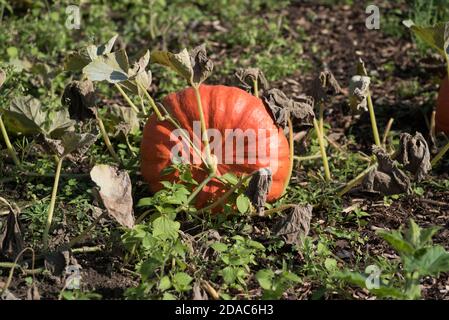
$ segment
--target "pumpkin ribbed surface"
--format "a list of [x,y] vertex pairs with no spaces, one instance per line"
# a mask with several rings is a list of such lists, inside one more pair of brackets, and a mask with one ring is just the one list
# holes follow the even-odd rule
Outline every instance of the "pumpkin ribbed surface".
[[[221,160],[217,167],[217,174],[222,175],[229,172],[239,175],[248,174],[261,168],[271,166],[273,173],[273,182],[267,197],[267,201],[273,201],[281,196],[289,173],[289,147],[288,142],[281,129],[277,127],[272,117],[261,100],[238,88],[219,85],[215,86],[201,85],[200,90],[206,127],[216,129],[221,136]],[[154,115],[149,118],[144,130],[141,146],[141,173],[149,185],[151,191],[156,192],[162,188],[161,181],[178,181],[175,174],[161,175],[162,170],[171,165],[171,153],[177,142],[172,133],[175,127],[167,121],[159,121]],[[194,89],[189,88],[169,95],[163,100],[163,105],[167,110],[189,134],[190,139],[194,139],[194,133],[193,123],[200,120]],[[240,154],[244,154],[243,163],[237,163],[237,144],[235,140],[228,149],[233,150],[231,156],[231,164],[225,161],[226,144],[230,143],[229,136],[229,130],[239,129],[243,132],[251,131],[256,133],[256,143],[244,138],[243,149]],[[213,180],[197,195],[196,206],[203,207],[207,202],[215,200],[226,191],[223,184],[217,180]],[[207,172],[202,165],[193,165],[192,172],[194,179],[199,182],[207,178]],[[258,147],[267,152],[257,153]],[[191,147],[188,151],[192,155],[195,153]],[[249,155],[257,155],[256,160],[249,160],[254,158]],[[265,138],[261,138],[259,132],[263,132]],[[212,150],[215,155],[220,159],[220,155]],[[213,137],[210,143],[214,143]]]

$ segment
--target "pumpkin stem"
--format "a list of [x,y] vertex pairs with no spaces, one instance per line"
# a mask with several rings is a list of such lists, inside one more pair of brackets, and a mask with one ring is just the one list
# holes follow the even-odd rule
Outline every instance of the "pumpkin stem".
[[257,76],[253,81],[254,92],[254,96],[258,98],[259,98],[259,92],[258,83]]
[[384,131],[384,133],[382,143],[385,149],[387,141],[389,133],[390,133],[392,125],[394,121],[394,118],[390,118]]
[[434,167],[441,159],[446,153],[449,149],[449,142],[447,142],[445,146],[441,148],[437,155],[433,158],[431,162],[431,166]]
[[[191,194],[188,198],[186,202],[186,205],[190,204],[199,193],[215,176],[215,174],[214,173],[210,173],[207,178],[202,181],[198,186]],[[177,210],[178,212],[182,210],[182,207]]]
[[323,165],[325,174],[326,181],[330,181],[331,180],[331,176],[329,166],[328,160],[325,147],[324,141],[323,134],[320,130],[318,122],[314,117],[313,124],[314,122],[314,127],[317,134],[321,155],[323,161]]
[[293,128],[293,127],[291,119],[289,116],[288,120],[289,134],[289,148],[290,152],[289,159],[289,173],[286,179],[283,192],[281,193],[283,194],[285,193],[289,185],[292,174],[294,162],[294,147]]
[[153,109],[159,121],[161,121],[165,120],[164,116],[161,113],[154,100],[148,92],[140,83],[136,82],[141,89],[145,94],[150,104],[150,105]]
[[134,111],[137,113],[139,113],[139,109],[137,107],[131,100],[124,90],[122,89],[118,83],[115,83],[115,87],[116,87],[123,97]]
[[99,115],[95,114],[98,125],[99,128],[104,141],[107,147],[107,148],[111,155],[118,164],[121,164],[121,161],[119,157],[115,151],[113,147],[109,138],[103,122]]
[[1,132],[7,148],[7,150],[9,154],[13,160],[16,166],[20,168],[21,166],[20,162],[18,158],[15,150],[11,143],[1,115],[0,116],[0,130]]
[[375,114],[372,100],[370,91],[368,89],[367,97],[367,101],[370,117],[373,134],[375,143],[378,147],[381,147],[381,143],[379,134],[377,126],[376,118]]
[[336,195],[339,197],[341,197],[348,192],[353,188],[361,183],[364,177],[373,169],[377,166],[377,161],[376,163],[371,165],[363,171],[357,176],[345,185],[345,187]]
[[46,223],[43,235],[43,245],[44,251],[47,251],[48,247],[48,241],[49,231],[52,223],[53,217],[56,201],[59,182],[64,157],[60,157],[57,161],[57,164],[55,176],[53,188],[51,196],[50,204],[48,210]]
[[206,156],[206,165],[209,169],[211,173],[215,173],[217,167],[213,165],[212,162],[210,147],[209,142],[209,138],[207,132],[202,103],[201,97],[198,85],[192,85],[193,88],[195,93],[200,118],[201,128],[201,135],[202,141],[204,144],[204,148]]

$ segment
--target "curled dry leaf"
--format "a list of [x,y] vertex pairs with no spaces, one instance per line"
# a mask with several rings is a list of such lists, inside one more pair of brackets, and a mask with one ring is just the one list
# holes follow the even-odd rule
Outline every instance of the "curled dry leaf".
[[400,142],[399,149],[396,156],[396,160],[404,165],[404,169],[408,171],[413,174],[416,181],[421,181],[431,169],[430,155],[430,151],[427,143],[421,133],[416,132],[414,136],[407,133],[402,133],[400,136]]
[[267,195],[271,187],[272,179],[272,174],[270,168],[262,168],[255,173],[252,177],[247,188],[245,193],[248,197],[255,208],[258,215],[263,216],[264,212]]
[[4,228],[0,234],[0,254],[8,258],[9,259],[14,260],[17,256],[23,249],[24,245],[21,228],[18,218],[19,210],[17,206],[14,207],[8,203],[4,198],[0,198],[0,200],[8,205],[9,209],[9,213]]
[[61,276],[66,270],[68,266],[72,267],[81,268],[76,259],[73,255],[69,250],[63,250],[60,250],[47,253],[44,258],[44,264],[46,269],[54,276]]
[[90,175],[92,180],[98,187],[97,193],[105,207],[108,214],[121,225],[128,228],[133,228],[135,223],[133,211],[133,201],[131,193],[132,187],[130,178],[127,172],[108,165],[97,165],[91,170]]
[[95,106],[96,102],[96,98],[94,86],[91,80],[87,80],[80,81],[73,81],[68,84],[65,89],[61,100],[62,104],[68,106],[69,114],[71,119],[75,120],[82,121],[89,119],[95,118],[93,111],[90,109]]
[[92,81],[106,81],[110,83],[117,83],[125,81],[129,79],[128,74],[129,64],[127,55],[124,49],[118,51],[106,54],[99,56],[83,68],[83,73]]
[[311,94],[315,101],[320,102],[327,100],[330,97],[341,93],[342,90],[338,82],[335,78],[331,71],[327,69],[323,70],[325,71],[320,72],[319,76],[313,80],[311,88]]
[[257,81],[260,85],[260,89],[267,90],[269,86],[268,82],[262,70],[258,68],[240,68],[234,73],[239,82],[238,85],[248,92],[252,91],[254,82]]
[[196,47],[189,52],[192,67],[193,71],[193,83],[198,84],[198,85],[205,81],[209,77],[213,70],[214,65],[211,59],[207,57],[206,46],[207,45],[203,44]]
[[89,133],[82,134],[74,132],[67,132],[62,135],[60,139],[51,139],[44,136],[44,140],[49,148],[57,155],[60,157],[65,157],[71,155],[74,159],[82,157],[88,150],[92,144],[94,144],[97,138],[97,135]]
[[278,221],[273,227],[272,232],[277,236],[282,237],[286,244],[302,246],[304,239],[308,234],[310,230],[310,222],[311,220],[313,207],[310,205],[303,206],[297,205],[288,210],[287,214]]
[[303,95],[296,101],[289,98],[279,89],[271,89],[263,95],[263,100],[270,110],[277,124],[282,128],[286,129],[288,125],[288,120],[291,116],[296,119],[295,124],[303,129],[307,129],[313,126],[314,113],[313,108],[314,103],[313,98]]
[[357,114],[368,110],[367,101],[367,97],[369,93],[370,78],[366,76],[355,75],[351,78],[350,83],[349,89],[350,93],[350,107],[353,113]]
[[146,50],[144,54],[138,58],[136,62],[134,62],[133,67],[128,70],[128,74],[129,80],[123,82],[122,85],[129,91],[135,94],[143,95],[142,88],[135,83],[137,83],[143,87],[143,89],[148,90],[150,89],[152,81],[152,74],[150,70],[147,71],[146,68],[148,66],[150,59],[150,51]]
[[170,68],[179,74],[191,84],[199,85],[200,84],[209,77],[213,69],[213,63],[207,56],[205,44],[203,44],[191,50],[190,52],[185,49],[176,54],[166,51],[154,51],[151,56],[152,61]]
[[391,195],[405,193],[409,193],[411,186],[410,181],[406,174],[402,171],[401,171],[390,157],[382,148],[373,145],[373,152],[378,160],[378,167],[369,172],[362,182],[362,187],[363,191],[384,195]]

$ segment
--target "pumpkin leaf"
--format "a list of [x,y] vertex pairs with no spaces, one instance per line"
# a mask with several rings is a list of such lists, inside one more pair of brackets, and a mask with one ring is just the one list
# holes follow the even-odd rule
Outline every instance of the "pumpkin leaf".
[[267,195],[271,187],[272,179],[272,174],[270,168],[262,168],[253,175],[245,192],[245,194],[249,199],[252,204],[256,209],[257,215],[263,216],[264,212]]
[[411,30],[414,34],[423,41],[435,49],[449,62],[449,22],[439,23],[433,26],[427,27],[417,25],[411,20],[406,20],[402,23]]
[[[147,49],[144,54],[134,63],[132,68],[128,70],[128,74],[129,80],[123,82],[122,84],[124,88],[133,93],[138,94],[142,96],[143,92],[140,91],[142,90],[136,83],[136,82],[141,85],[144,89],[148,90],[150,88],[152,81],[152,74],[150,70],[146,71],[146,68],[150,60],[150,53]],[[130,80],[135,80],[135,82],[131,81]]]
[[254,82],[258,82],[261,86],[260,86],[263,90],[267,90],[269,86],[268,82],[262,70],[258,68],[240,68],[234,73],[239,82],[238,85],[245,90],[249,92],[253,90]]
[[21,133],[25,135],[31,135],[41,133],[43,132],[43,128],[46,121],[46,113],[42,111],[41,104],[39,100],[31,96],[21,96],[13,99],[9,107],[4,110],[5,119],[5,123],[11,133]]
[[379,147],[373,145],[373,152],[377,159],[378,166],[369,172],[362,182],[362,189],[367,192],[383,195],[392,195],[404,193],[409,193],[411,189],[411,182],[407,175],[401,170],[397,166],[386,151]]
[[127,172],[108,165],[97,165],[91,170],[90,175],[92,180],[97,186],[96,192],[104,205],[109,216],[111,217],[121,225],[128,228],[133,228],[135,223],[133,211],[132,187],[130,178]]
[[296,101],[287,97],[281,90],[275,88],[269,90],[263,95],[262,99],[268,107],[277,125],[286,130],[288,126],[288,119],[292,117],[296,119],[296,123],[303,129],[307,129],[313,126],[314,113],[313,109],[314,103],[314,99],[308,96],[302,95]]
[[66,58],[64,62],[65,69],[69,71],[77,71],[81,70],[91,62],[100,56],[111,53],[114,44],[118,36],[119,35],[115,35],[104,44],[100,45],[101,46],[90,45],[82,49],[78,52],[74,52],[69,54]]
[[422,181],[425,177],[427,173],[431,170],[430,155],[430,151],[427,143],[421,133],[416,132],[414,136],[407,133],[402,133],[400,136],[400,140],[399,149],[395,158],[397,160],[404,165],[404,169],[408,171],[414,175],[416,181]]
[[166,51],[156,51],[152,53],[152,60],[156,63],[163,65],[173,70],[193,85],[198,85],[208,78],[213,69],[213,63],[207,56],[205,45],[205,43],[191,50],[190,52],[185,49],[176,54]]
[[283,238],[286,244],[290,244],[295,245],[302,246],[304,239],[308,234],[310,230],[310,223],[312,215],[312,211],[313,207],[311,205],[303,206],[296,205],[288,211],[287,215],[280,218],[278,222],[273,226],[272,232],[277,236]]
[[196,47],[189,52],[191,63],[193,70],[193,83],[198,85],[205,81],[209,77],[213,70],[214,65],[211,59],[207,57],[206,47],[205,43],[201,45]]
[[0,197],[0,202],[4,202],[9,208],[9,212],[6,223],[3,230],[0,234],[0,253],[6,257],[10,259],[14,260],[24,247],[22,232],[18,217],[20,210],[15,204],[14,208],[5,198]]
[[367,99],[369,92],[370,78],[366,76],[356,75],[351,78],[349,88],[350,94],[349,92],[350,98],[350,107],[353,113],[357,114],[368,111]]
[[316,77],[312,83],[311,94],[315,101],[320,102],[328,100],[329,98],[342,92],[342,90],[338,82],[335,78],[333,74],[330,70],[326,68]]
[[82,134],[74,132],[67,132],[62,135],[60,139],[52,139],[44,137],[46,143],[54,153],[60,157],[65,157],[73,153],[74,153],[74,156],[78,156],[80,157],[85,154],[90,147],[97,140],[97,135],[86,133]]
[[92,81],[86,79],[82,81],[73,81],[68,84],[65,89],[61,100],[62,104],[68,106],[68,111],[71,119],[82,121],[89,119],[95,118],[94,114],[91,108],[95,106],[96,101],[95,90]]
[[103,111],[102,118],[107,132],[112,133],[114,137],[117,137],[120,133],[136,135],[140,131],[140,127],[139,120],[137,114],[130,108],[115,104],[110,106],[105,107]]
[[83,73],[92,81],[107,81],[110,83],[116,83],[128,80],[128,71],[129,67],[128,58],[125,50],[120,50],[115,52],[106,54],[98,57],[83,68]]
[[183,49],[182,51],[176,54],[166,51],[156,51],[152,53],[151,58],[154,62],[165,66],[170,68],[181,76],[189,82],[193,81],[193,68],[191,64],[190,57],[187,49]]

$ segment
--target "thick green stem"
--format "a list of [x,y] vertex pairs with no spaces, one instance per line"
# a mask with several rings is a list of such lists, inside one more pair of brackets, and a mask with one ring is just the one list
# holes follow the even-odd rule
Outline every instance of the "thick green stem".
[[319,125],[316,119],[313,119],[315,131],[316,131],[319,143],[321,155],[322,157],[325,176],[326,181],[330,181],[331,180],[331,176],[329,166],[328,160],[326,152],[324,140],[322,132],[320,130]]
[[200,118],[201,126],[201,139],[204,145],[204,148],[206,156],[206,165],[209,169],[211,173],[215,173],[216,169],[216,165],[213,164],[212,161],[208,135],[205,120],[204,114],[199,87],[198,85],[194,85],[191,87],[193,87],[195,94],[197,102],[198,110]]
[[103,122],[99,115],[96,116],[96,117],[100,131],[102,135],[104,141],[107,147],[107,148],[111,155],[118,164],[121,164],[121,161],[119,157],[116,153],[109,138]]
[[324,138],[325,135],[324,130],[324,105],[321,101],[319,104],[319,127],[321,132]]
[[449,149],[449,142],[447,142],[445,146],[441,148],[437,155],[432,159],[431,164],[433,168],[441,159],[447,152]]
[[286,210],[292,208],[293,208],[297,205],[291,204],[285,204],[287,205],[282,205],[276,208],[271,209],[267,210],[264,211],[264,216],[269,216],[275,213]]
[[377,163],[370,166],[353,179],[345,185],[345,187],[337,194],[339,198],[348,192],[353,188],[358,185],[362,182],[364,177],[372,170],[377,167]]
[[122,89],[118,83],[115,83],[115,87],[116,87],[123,97],[134,111],[137,113],[139,113],[139,109],[137,107],[131,100],[124,90]]
[[64,157],[58,158],[53,188],[49,207],[47,217],[46,224],[43,235],[43,241],[44,251],[47,251],[48,247],[48,243],[49,231],[52,223],[53,217],[56,201],[59,182]]
[[258,82],[257,78],[253,80],[254,96],[258,98],[259,98],[259,93]]
[[314,155],[304,156],[293,156],[293,159],[299,161],[299,162],[304,161],[308,161],[315,160],[321,158],[321,153],[318,153]]
[[289,136],[289,147],[290,151],[289,160],[289,173],[285,181],[285,182],[284,188],[282,193],[283,195],[286,191],[290,182],[290,181],[292,174],[294,162],[294,146],[293,127],[291,119],[292,118],[288,118]]
[[20,168],[21,165],[14,148],[11,143],[1,115],[0,116],[0,130],[1,132],[7,148],[7,150],[9,154],[13,160],[16,166]]
[[371,94],[368,90],[367,99],[367,101],[370,117],[373,134],[375,143],[378,147],[381,147],[381,142],[377,126],[376,118],[374,110],[374,107],[372,101]]
[[145,95],[147,98],[159,121],[161,121],[165,120],[164,116],[161,113],[154,100],[148,92],[141,84],[137,83],[137,84],[145,94]]
[[194,190],[188,198],[186,204],[190,204],[193,200],[201,191],[215,176],[214,172],[213,174],[212,172],[207,178],[202,181],[200,185]]

